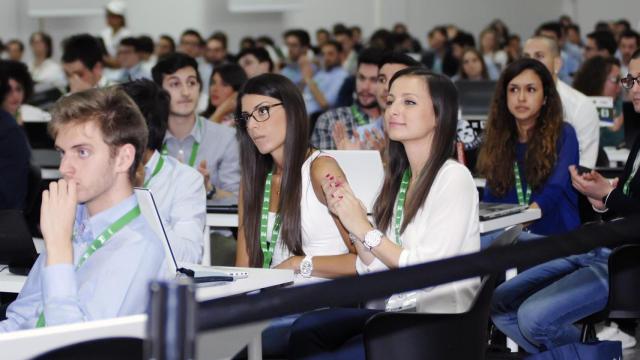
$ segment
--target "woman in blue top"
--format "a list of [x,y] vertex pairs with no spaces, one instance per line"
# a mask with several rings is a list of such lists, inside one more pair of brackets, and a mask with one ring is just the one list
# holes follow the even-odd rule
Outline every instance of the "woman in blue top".
[[564,123],[562,105],[551,75],[543,64],[534,59],[522,59],[512,63],[506,68],[498,82],[488,120],[485,129],[485,138],[479,154],[478,163],[479,173],[487,179],[483,201],[487,202],[518,203],[541,209],[542,218],[532,223],[528,228],[533,234],[548,235],[565,232],[575,228],[580,224],[577,203],[577,194],[572,186],[568,166],[578,163],[579,155],[578,144],[575,132],[571,125]]

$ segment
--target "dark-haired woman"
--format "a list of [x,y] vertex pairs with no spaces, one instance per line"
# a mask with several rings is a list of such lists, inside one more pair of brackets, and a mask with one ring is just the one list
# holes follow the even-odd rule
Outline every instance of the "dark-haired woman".
[[467,48],[463,51],[462,55],[458,79],[475,81],[478,80],[489,80],[489,76],[486,64],[482,55],[476,48]]
[[[323,186],[331,210],[353,236],[358,255],[356,264],[359,274],[413,265],[479,250],[478,197],[472,177],[464,166],[450,159],[455,139],[457,120],[457,95],[454,85],[446,76],[434,74],[422,68],[408,68],[397,72],[391,80],[385,116],[385,125],[389,138],[389,161],[383,187],[374,207],[375,228],[367,219],[366,212],[347,184],[335,179],[328,179]],[[361,334],[366,321],[377,310],[351,309],[331,309],[305,314],[294,323],[290,344],[290,358],[365,358]],[[470,279],[406,294],[393,295],[388,301],[385,308],[389,310],[414,306],[418,312],[441,312],[454,313],[467,311],[478,284],[478,279]]]
[[41,91],[46,90],[52,87],[63,88],[68,84],[62,66],[52,58],[53,52],[53,47],[52,38],[47,33],[41,32],[34,32],[30,38],[30,44],[33,54],[34,59],[29,65],[29,70],[36,84],[36,91]]
[[588,96],[603,96],[613,98],[614,102],[613,124],[608,127],[600,127],[600,147],[611,146],[619,146],[624,140],[624,136],[622,106],[621,87],[620,83],[621,73],[620,61],[616,58],[610,57],[595,56],[585,61],[577,72],[574,77],[573,87],[577,90]]
[[231,126],[234,124],[234,114],[237,104],[237,93],[247,80],[247,76],[243,69],[239,65],[230,63],[216,67],[212,72],[209,88],[209,103],[207,108],[202,115],[217,123],[221,123]]
[[[325,278],[333,278],[345,275],[355,274],[355,251],[336,217],[332,217],[326,206],[326,201],[321,182],[328,173],[334,174],[334,179],[344,182],[345,176],[335,160],[312,148],[309,143],[309,122],[301,93],[291,81],[279,74],[263,74],[249,80],[239,94],[237,113],[237,135],[241,150],[242,179],[240,188],[239,219],[236,266],[287,269],[295,270],[297,284]],[[286,351],[289,325],[294,318],[289,317],[279,320],[263,334],[263,352],[269,356],[283,356]]]
[[570,165],[578,164],[578,145],[575,131],[569,124],[563,123],[562,106],[551,75],[543,64],[533,59],[522,59],[514,62],[507,67],[498,82],[485,131],[485,138],[479,154],[477,170],[487,179],[483,201],[490,202],[515,203],[541,209],[542,218],[532,223],[528,228],[534,234],[547,235],[565,232],[575,228],[580,224],[577,205],[577,192],[572,188],[570,175],[567,170]]

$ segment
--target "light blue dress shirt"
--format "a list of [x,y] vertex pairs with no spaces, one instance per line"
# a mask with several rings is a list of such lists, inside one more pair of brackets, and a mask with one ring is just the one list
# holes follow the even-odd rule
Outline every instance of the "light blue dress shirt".
[[[349,75],[347,71],[340,66],[337,66],[328,71],[322,70],[316,73],[313,78],[319,89],[323,94],[330,108],[334,107],[336,103],[340,89],[345,80]],[[303,97],[305,102],[307,113],[310,114],[323,110],[313,96],[308,86],[305,86],[303,93]]]
[[169,154],[183,163],[188,164],[194,140],[200,144],[194,165],[196,170],[202,160],[206,160],[211,183],[217,188],[237,194],[239,190],[240,174],[239,146],[235,136],[235,129],[225,125],[214,123],[199,115],[190,134],[181,141],[167,131],[164,140]]
[[[148,186],[153,195],[161,217],[168,238],[177,262],[200,263],[203,255],[203,234],[206,217],[206,197],[203,178],[200,173],[170,156],[164,156],[163,166],[157,174],[149,181]],[[145,166],[145,184],[151,176],[161,156],[159,152],[155,151]]]
[[61,264],[46,266],[46,253],[42,253],[34,264],[18,297],[7,309],[7,320],[0,322],[0,332],[4,332],[34,328],[40,313],[44,311],[46,325],[50,326],[139,314],[145,311],[147,303],[149,281],[160,278],[167,278],[168,274],[164,265],[165,256],[162,244],[145,220],[143,216],[139,216],[115,234],[100,248],[92,254],[80,268],[76,270],[76,265],[90,243],[109,226],[137,205],[136,196],[132,195],[118,204],[91,217],[84,205],[78,205],[74,227],[73,252],[74,264]]

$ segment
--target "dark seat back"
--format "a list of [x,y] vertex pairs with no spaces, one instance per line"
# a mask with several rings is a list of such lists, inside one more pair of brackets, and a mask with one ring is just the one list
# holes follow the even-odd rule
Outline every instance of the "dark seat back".
[[631,244],[622,246],[615,248],[609,258],[609,284],[610,288],[608,302],[609,318],[627,318],[640,319],[640,245],[636,244]]
[[143,359],[143,340],[138,338],[126,338],[109,338],[92,340],[70,345],[50,351],[35,358],[34,360],[81,359],[103,360],[112,359],[132,359],[139,360]]

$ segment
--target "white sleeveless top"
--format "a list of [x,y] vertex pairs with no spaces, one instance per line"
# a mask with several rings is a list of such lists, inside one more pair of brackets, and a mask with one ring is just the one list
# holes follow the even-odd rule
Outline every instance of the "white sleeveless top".
[[[301,184],[302,188],[300,205],[301,217],[301,234],[303,251],[306,255],[317,256],[326,256],[347,254],[348,250],[330,213],[329,209],[318,200],[312,185],[310,173],[312,163],[318,156],[329,156],[316,150],[303,164],[301,170],[302,180]],[[291,256],[291,254],[279,236],[278,238],[272,260],[271,268],[276,266]],[[267,239],[271,239],[271,234],[276,213],[269,212]],[[309,281],[318,280],[322,278],[313,277],[306,279],[297,274],[295,281],[296,284]]]

